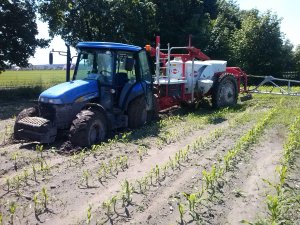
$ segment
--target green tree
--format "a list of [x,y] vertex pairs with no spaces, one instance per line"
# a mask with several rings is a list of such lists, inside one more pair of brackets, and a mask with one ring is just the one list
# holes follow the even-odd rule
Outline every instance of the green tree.
[[258,10],[251,10],[243,13],[241,25],[241,28],[236,30],[231,41],[232,51],[232,56],[235,63],[249,73],[265,75],[274,75],[280,73],[284,69],[282,63],[282,51],[283,41],[282,34],[280,30],[280,19],[269,11],[261,15]]
[[49,23],[50,36],[60,35],[64,40],[74,45],[79,41],[109,41],[142,44],[144,45],[149,39],[154,28],[155,5],[147,0],[143,1],[129,0],[124,1],[116,0],[106,1],[108,0],[79,0],[75,1],[65,0],[55,0],[51,1],[45,0],[39,0],[39,11],[42,16],[42,20]]
[[300,75],[300,46],[299,44],[296,48],[295,53],[294,51],[294,56],[296,67],[296,69]]
[[218,13],[217,17],[213,20],[211,20],[209,32],[207,36],[209,36],[209,40],[206,46],[204,46],[204,50],[211,58],[218,59],[224,59],[230,62],[231,56],[231,48],[230,41],[235,31],[240,28],[241,21],[240,14],[241,13],[239,8],[235,2],[222,0],[218,2]]
[[160,35],[163,43],[170,43],[173,45],[187,45],[188,34],[194,34],[195,44],[201,44],[206,37],[206,33],[210,17],[216,17],[217,13],[217,0],[167,0],[163,1],[157,0],[145,0],[141,1],[133,0],[126,0],[122,1],[118,0],[55,0],[51,1],[45,0],[39,0],[39,11],[44,21],[48,22],[51,36],[60,35],[64,40],[69,42],[74,46],[79,40],[102,41],[109,41],[131,43],[138,45],[142,45],[155,40],[155,35]]
[[6,0],[1,0],[0,5],[0,72],[4,70],[13,64],[24,67],[28,65],[28,60],[30,56],[33,56],[37,47],[47,47],[48,41],[41,39],[37,39],[35,36],[38,34],[36,21],[36,8],[35,4],[33,0],[16,0],[12,1]]
[[208,39],[207,34],[209,26],[210,19],[216,17],[217,13],[217,1],[215,0],[173,0],[167,0],[163,1],[157,0],[151,0],[155,3],[157,11],[156,12],[155,22],[157,27],[156,34],[161,36],[163,43],[169,43],[173,46],[186,46],[187,44],[189,34],[193,35],[193,45],[201,48],[204,47]]

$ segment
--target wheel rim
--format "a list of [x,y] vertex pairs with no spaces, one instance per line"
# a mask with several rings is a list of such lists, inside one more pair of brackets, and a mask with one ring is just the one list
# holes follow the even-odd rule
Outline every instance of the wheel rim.
[[233,83],[229,81],[227,81],[222,84],[220,92],[220,105],[223,106],[230,105],[234,104],[235,100],[235,88]]
[[103,127],[100,121],[96,121],[91,128],[89,134],[89,141],[90,145],[98,143],[104,139],[104,135],[105,135]]

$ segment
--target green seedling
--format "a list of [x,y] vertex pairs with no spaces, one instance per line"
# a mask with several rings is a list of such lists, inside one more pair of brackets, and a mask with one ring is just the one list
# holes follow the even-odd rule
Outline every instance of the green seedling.
[[85,183],[86,187],[89,188],[90,187],[89,182],[90,174],[88,170],[84,170],[83,172],[82,179]]
[[7,192],[10,192],[11,187],[11,183],[10,178],[6,178],[6,180]]
[[37,173],[35,165],[33,163],[32,168],[34,179],[34,181],[37,182]]
[[9,205],[10,222],[11,225],[15,224],[14,223],[14,216],[16,212],[17,206],[16,202],[11,202]]
[[268,195],[267,198],[267,203],[268,209],[271,213],[271,218],[272,224],[276,222],[279,217],[280,213],[280,203],[278,197],[279,196],[274,196]]
[[112,202],[114,212],[117,214],[118,214],[116,209],[117,197],[115,194],[111,199],[111,204]]
[[14,152],[11,157],[11,158],[14,162],[14,169],[16,172],[18,168],[17,165],[18,153],[16,152]]
[[125,180],[125,181],[123,185],[123,193],[122,198],[123,200],[123,205],[125,205],[124,203],[127,203],[127,205],[131,203],[132,201],[132,200],[131,196],[133,192],[133,188],[129,182],[127,181],[129,180]]
[[279,174],[280,182],[280,186],[283,186],[287,177],[287,166],[285,165],[281,166],[276,167],[276,170]]
[[48,195],[46,187],[43,187],[41,192],[43,200],[43,205],[45,210],[47,210],[48,209],[49,195]]
[[36,215],[39,214],[39,209],[38,208],[39,202],[38,197],[39,193],[37,193],[33,196],[34,206],[34,210]]
[[114,161],[114,169],[116,173],[117,175],[119,171],[119,159],[117,156]]
[[87,225],[90,225],[91,221],[92,214],[91,210],[92,212],[92,207],[90,204],[87,210]]
[[112,213],[112,212],[111,208],[112,204],[111,200],[106,200],[108,201],[103,202],[102,206],[104,209],[105,211],[106,209],[106,214],[109,219],[110,217]]
[[144,193],[143,184],[143,180],[137,180],[136,182],[138,183],[139,191],[142,195]]
[[29,176],[28,169],[26,168],[24,168],[23,173],[24,182],[28,185],[28,180]]
[[22,183],[21,175],[20,177],[19,175],[14,178],[14,183],[17,190],[17,195],[20,196],[21,196],[20,188],[21,186],[21,181]]
[[155,170],[156,183],[157,182],[159,182],[160,176],[160,169],[158,165],[156,165]]
[[187,200],[189,204],[189,210],[192,212],[196,211],[195,210],[196,201],[197,197],[197,194],[193,193],[191,194],[183,193],[183,194]]
[[0,225],[3,225],[3,216],[1,212],[0,213]]
[[183,218],[185,209],[184,210],[184,205],[180,203],[178,203],[178,208],[180,216],[180,220],[181,222],[179,223],[184,224]]
[[43,156],[43,153],[44,149],[43,145],[36,145],[36,151],[39,155],[40,153],[40,157],[42,160]]

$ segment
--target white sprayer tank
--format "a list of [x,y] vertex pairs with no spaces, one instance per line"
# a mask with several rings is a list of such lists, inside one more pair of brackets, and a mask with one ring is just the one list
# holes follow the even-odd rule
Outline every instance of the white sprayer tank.
[[[215,73],[221,72],[225,72],[227,63],[226,61],[218,60],[209,60],[205,61],[194,61],[194,70],[192,73],[192,61],[187,61],[186,64],[186,71],[185,75],[187,80],[186,87],[186,93],[191,93],[192,91],[193,83],[194,85],[194,89],[196,86],[197,90],[198,91],[202,93],[200,94],[206,94],[211,88],[213,84],[213,77]],[[194,75],[194,80],[193,78]]]
[[181,58],[174,58],[174,59],[170,61],[170,66],[169,63],[167,63],[167,67],[169,65],[170,78],[173,79],[182,79],[183,62],[182,62]]

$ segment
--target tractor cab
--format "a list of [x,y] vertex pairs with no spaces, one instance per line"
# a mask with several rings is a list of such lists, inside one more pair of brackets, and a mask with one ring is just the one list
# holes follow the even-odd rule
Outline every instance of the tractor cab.
[[99,102],[106,110],[111,111],[118,109],[124,111],[129,104],[125,102],[131,97],[128,94],[129,91],[133,91],[140,88],[133,89],[133,86],[140,86],[142,91],[147,92],[151,92],[152,84],[152,77],[150,70],[146,53],[142,48],[135,46],[116,43],[96,42],[82,42],[77,45],[78,53],[78,57],[74,73],[73,80],[93,80],[97,81],[99,89]]

